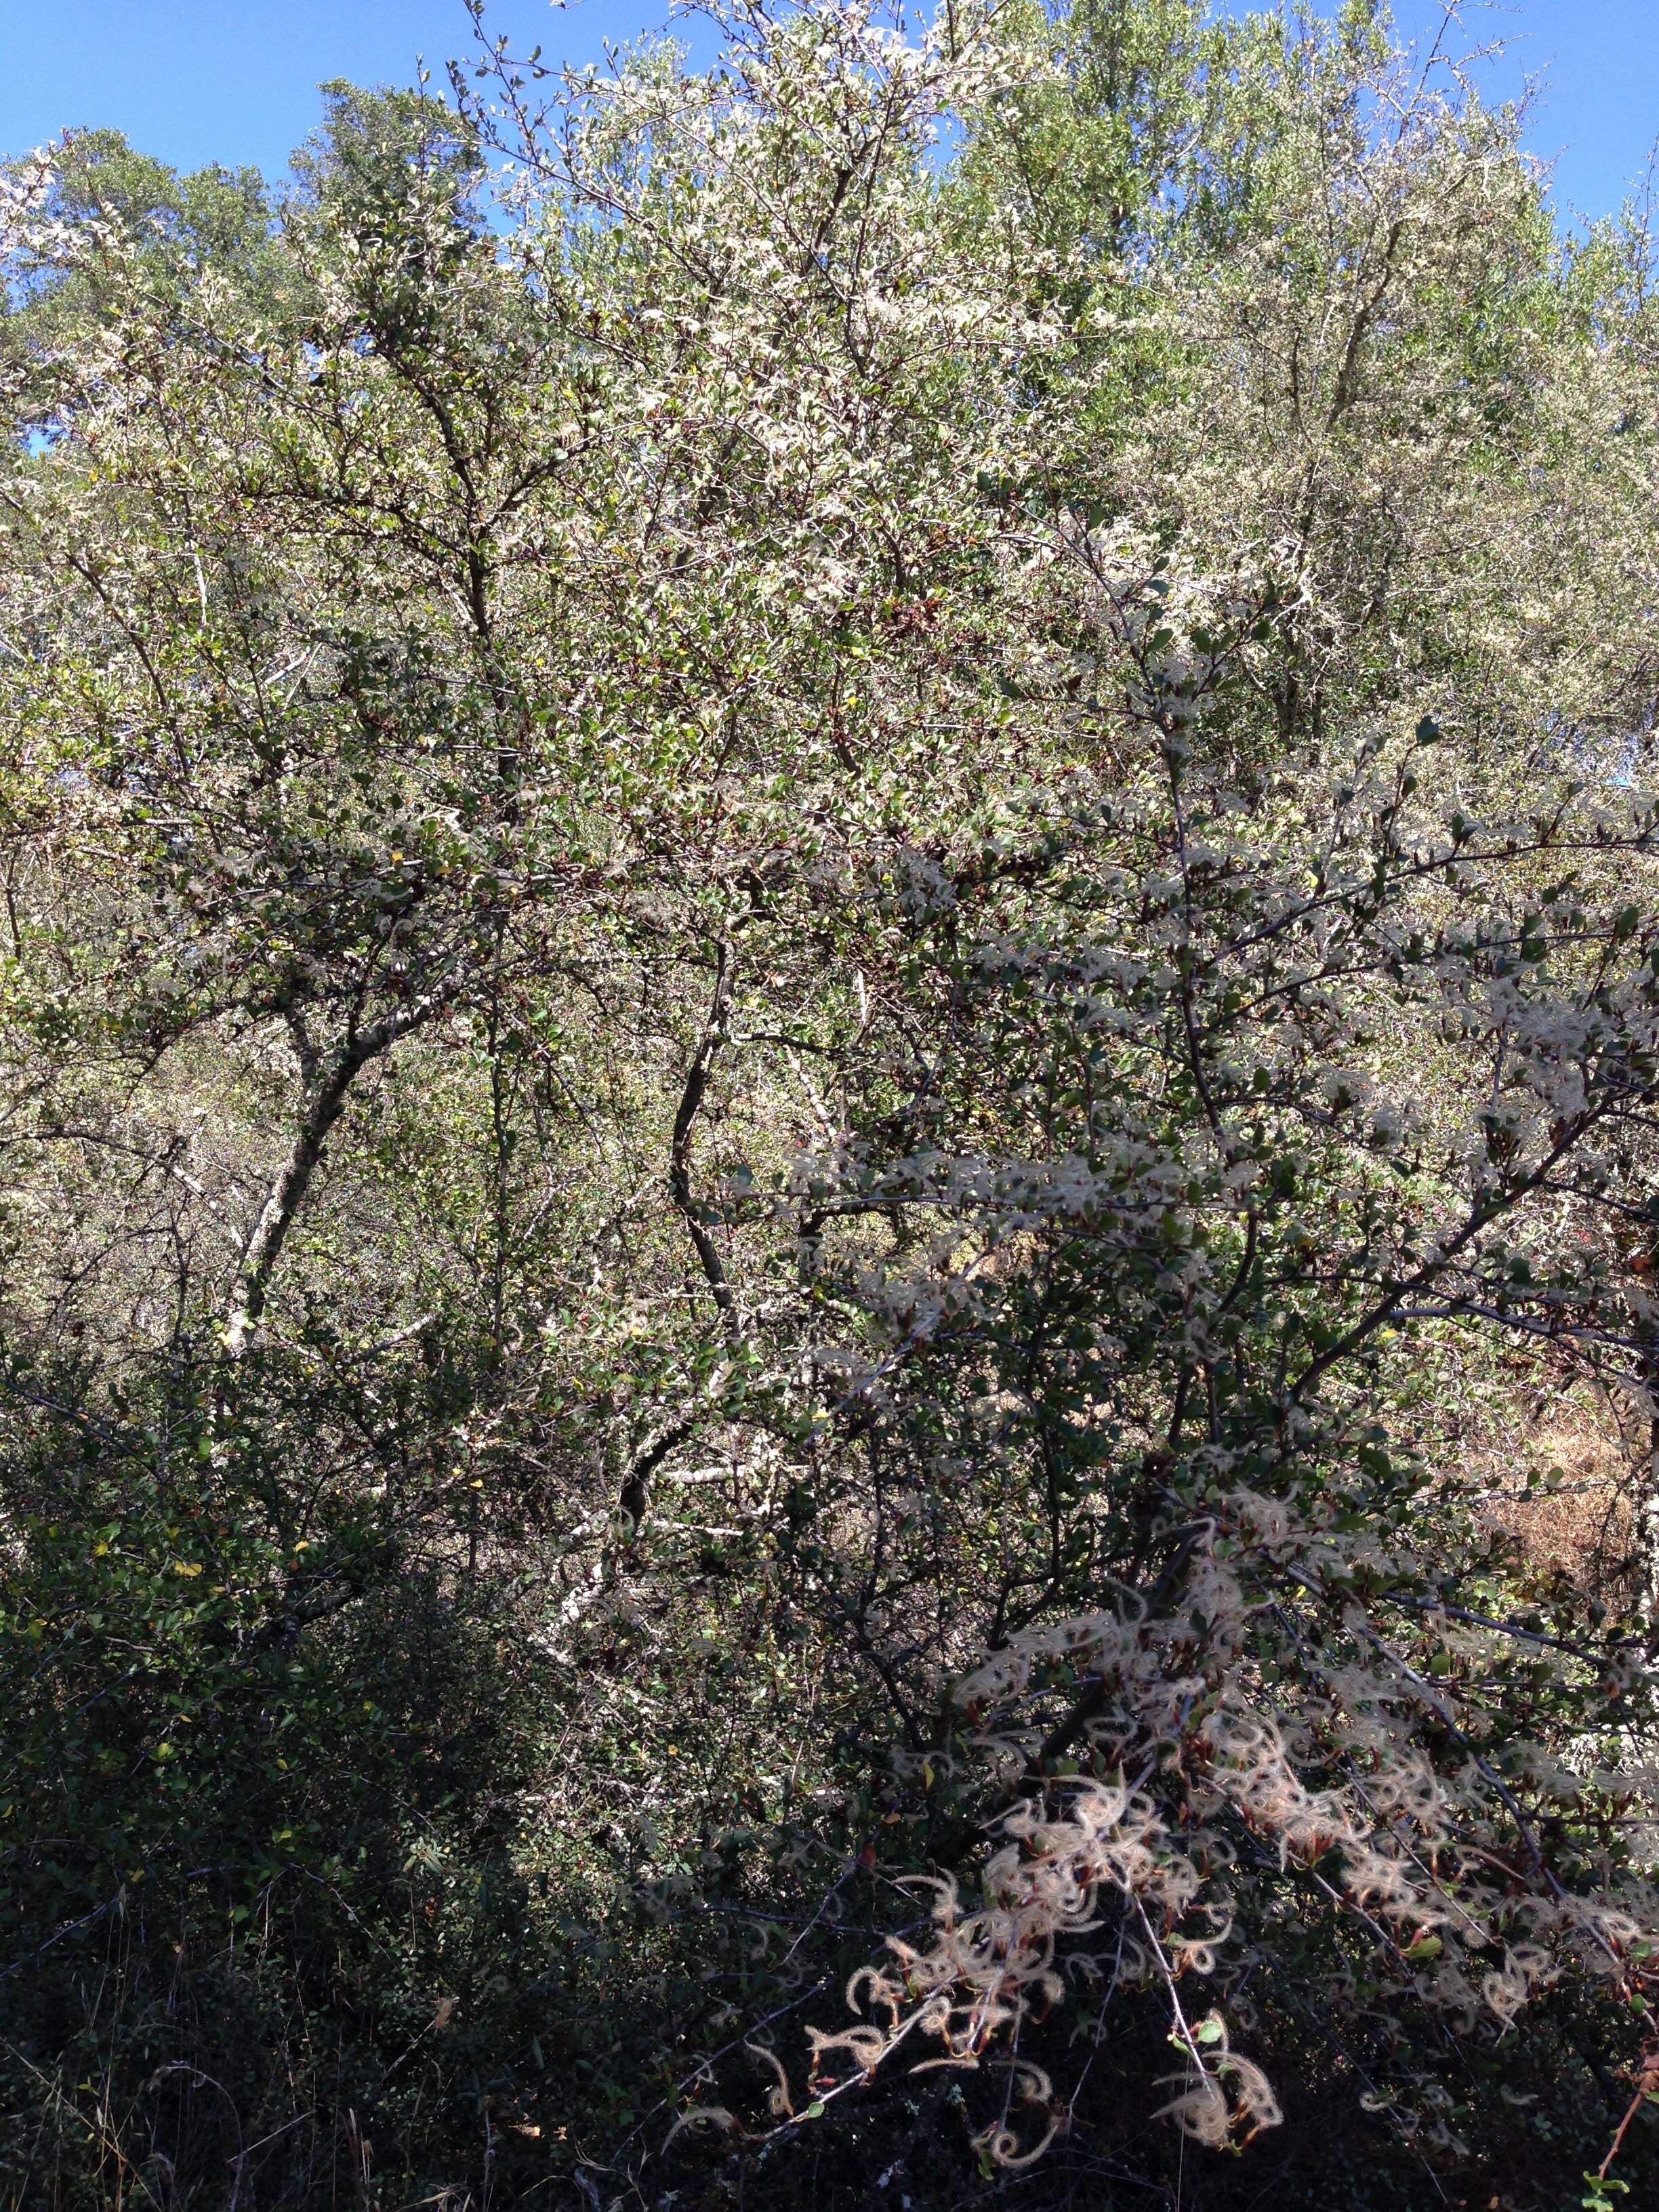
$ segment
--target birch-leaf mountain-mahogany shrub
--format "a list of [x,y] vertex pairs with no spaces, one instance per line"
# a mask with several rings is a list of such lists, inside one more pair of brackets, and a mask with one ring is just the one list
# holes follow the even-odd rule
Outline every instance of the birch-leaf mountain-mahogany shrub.
[[[956,9],[917,33],[867,8],[734,9],[714,73],[656,50],[570,81],[489,51],[457,98],[330,91],[328,125],[257,245],[160,254],[132,200],[21,171],[9,216],[27,292],[4,368],[21,444],[7,471],[9,1170],[64,1270],[9,1269],[8,1336],[70,1361],[134,1520],[176,1481],[165,1424],[131,1417],[147,1374],[184,1393],[207,1510],[236,1526],[233,1651],[347,1656],[365,1602],[392,1625],[411,1572],[542,1671],[550,1771],[480,1897],[538,1873],[557,1905],[516,1927],[490,2109],[526,2112],[514,2159],[555,2159],[555,2123],[626,2167],[719,2083],[728,2119],[687,2124],[674,2155],[717,2155],[762,2064],[786,2106],[814,2036],[814,2099],[852,2121],[930,2061],[992,2167],[1033,2157],[1082,2094],[1078,2024],[1194,2136],[1233,2142],[1276,2118],[1297,2003],[1392,2131],[1450,2155],[1489,2116],[1450,2112],[1445,2051],[1581,2026],[1605,2069],[1638,2063],[1650,1928],[1646,1631],[1530,1577],[1473,1494],[1467,1403],[1491,1379],[1650,1392],[1653,817],[1640,789],[1650,414],[1638,245],[1560,248],[1507,119],[1399,85],[1363,10],[1328,40],[1273,20],[1196,43],[1192,10],[1106,6],[1055,25]],[[611,2081],[530,2090],[531,1935],[574,1974],[585,1916],[636,1909],[641,1927]],[[267,1868],[308,1876],[276,1823],[250,1872],[179,1835],[145,1849],[193,1944],[223,1885],[270,1930]],[[89,1600],[47,1678],[108,1713]],[[854,2028],[802,1996],[868,1951],[863,1924],[903,1929],[854,1985]],[[381,1917],[419,1975],[450,1972],[393,1881]],[[415,1883],[438,1849],[424,1808],[385,1853]],[[114,1907],[90,1888],[40,1939]]]
[[[731,1434],[710,1376],[735,1333],[702,1203],[708,976],[745,923],[743,973],[794,991],[817,956],[764,917],[834,824],[939,818],[997,780],[1005,702],[981,705],[986,554],[1007,529],[978,485],[1004,459],[1006,362],[1034,326],[1012,280],[1012,242],[947,234],[922,155],[958,75],[939,38],[923,67],[884,30],[827,15],[788,24],[736,90],[650,59],[607,93],[580,85],[504,231],[477,211],[477,127],[422,94],[329,93],[327,125],[253,254],[158,255],[151,208],[27,164],[7,209],[20,297],[4,363],[15,441],[5,469],[8,1170],[5,1679],[15,1700],[4,1802],[21,2057],[4,2093],[51,2123],[15,2133],[26,2194],[46,2161],[83,2166],[78,2083],[112,2081],[120,2144],[161,2142],[184,2188],[290,2118],[260,2190],[322,2188],[347,2124],[464,2171],[447,2090],[458,2038],[404,2065],[404,2010],[530,1917],[517,1901],[534,1865],[545,1925],[581,1928],[637,1865],[625,1724],[597,1678],[577,1628],[625,1638],[637,1579],[665,1640],[775,1650],[764,1577],[743,1589],[744,1619],[710,1600],[697,1528],[635,1545],[664,1457]],[[694,1828],[787,1768],[792,1699],[777,1694],[730,1773],[684,1790]],[[162,1990],[181,2047],[231,2083],[207,2122],[130,2031]],[[520,2071],[531,1994],[516,1968],[507,2003],[484,1995],[466,2065]],[[520,1744],[539,1731],[569,1807],[549,1852],[518,1808]],[[131,1927],[88,2057],[63,2025],[76,1974]],[[754,1117],[776,1143],[805,1118],[785,1033]],[[225,1934],[261,1967],[252,2069],[222,1983]],[[738,1517],[764,1535],[768,1435],[751,1424]],[[328,2061],[298,2056],[289,2021],[346,2002]],[[512,1683],[481,1735],[471,1685]],[[824,129],[846,140],[857,191],[822,157]]]
[[823,1480],[865,1539],[834,1548],[848,1610],[892,1671],[898,1773],[928,1792],[950,1771],[993,1841],[970,1893],[945,1858],[928,1939],[908,1936],[848,1989],[861,2024],[814,2032],[817,2094],[848,2087],[902,2045],[934,2065],[1011,2068],[1030,2124],[992,2118],[981,2148],[1018,2164],[1060,2125],[1066,2099],[1019,2045],[1020,2029],[1074,1985],[1106,2024],[1127,1986],[1161,1987],[1186,2069],[1169,2110],[1206,2142],[1272,2124],[1279,2106],[1240,2030],[1268,2005],[1279,1933],[1334,1921],[1316,2004],[1329,2027],[1413,2008],[1445,2011],[1463,2037],[1510,2035],[1537,1993],[1580,1976],[1632,2005],[1631,2054],[1638,2056],[1656,1954],[1650,1624],[1527,1603],[1460,1458],[1456,1371],[1512,1344],[1599,1363],[1612,1386],[1646,1392],[1640,1336],[1614,1273],[1624,1220],[1649,1204],[1659,985],[1651,915],[1652,802],[1563,782],[1526,820],[1475,819],[1444,798],[1437,731],[1377,737],[1327,784],[1285,776],[1249,800],[1195,765],[1194,726],[1225,655],[1170,665],[1143,642],[1164,626],[1158,593],[1117,585],[1111,618],[1142,640],[1139,714],[1162,763],[1111,789],[1080,773],[1064,805],[1034,800],[1026,832],[951,859],[896,853],[881,896],[937,991],[928,1049],[872,1060],[843,1140],[797,1164],[793,1200],[823,1318],[813,1376],[828,1412]]
[[[159,282],[143,230],[43,212],[18,238],[56,310],[14,349],[15,409],[52,441],[18,458],[8,507],[18,631],[59,642],[14,672],[30,738],[20,767],[59,818],[57,853],[89,886],[74,920],[96,970],[72,994],[88,1048],[155,1062],[193,1037],[245,1038],[265,1083],[287,1063],[292,1117],[223,1305],[233,1352],[255,1331],[322,1154],[362,1078],[465,1011],[531,1001],[562,965],[583,988],[657,963],[671,979],[662,1021],[684,1020],[684,981],[820,812],[850,821],[943,797],[952,744],[914,704],[964,690],[977,723],[976,626],[938,619],[1003,527],[978,496],[976,467],[999,460],[1000,365],[1034,328],[1009,282],[1012,255],[946,236],[919,160],[932,120],[969,88],[966,69],[868,37],[868,77],[842,79],[855,27],[814,15],[780,26],[744,88],[643,65],[608,89],[580,85],[521,148],[511,229],[491,233],[475,204],[483,131],[424,95],[330,94],[331,114],[254,277],[206,262],[183,286]],[[823,163],[825,120],[846,137],[856,196]],[[973,743],[961,749],[969,787],[995,772]]]
[[[1171,2112],[1212,2142],[1276,2117],[1271,2090],[1216,2017],[1200,2038],[1183,2010],[1187,1966],[1261,1984],[1275,1923],[1332,1912],[1329,2009],[1417,2005],[1501,2038],[1537,1991],[1588,1973],[1640,2027],[1652,1938],[1650,1730],[1644,1623],[1535,1613],[1463,1467],[1458,1375],[1530,1351],[1542,1378],[1587,1372],[1639,1409],[1652,1391],[1642,1268],[1651,1200],[1651,815],[1627,783],[1646,708],[1642,317],[1604,311],[1640,267],[1605,236],[1580,258],[1558,247],[1511,123],[1407,82],[1375,40],[1299,45],[1279,27],[1244,82],[1270,150],[1229,215],[1190,172],[1176,209],[1101,276],[1103,339],[1065,350],[1055,416],[1096,434],[997,489],[1032,526],[1005,586],[1022,627],[998,640],[1007,689],[1042,701],[1080,765],[1075,817],[1037,800],[978,848],[942,836],[896,848],[879,896],[893,934],[858,973],[904,977],[902,1012],[842,1057],[846,1130],[791,1170],[795,1249],[816,1298],[875,1325],[858,1350],[816,1322],[812,1373],[829,1424],[806,1489],[816,1528],[788,1546],[806,1596],[879,1680],[905,1768],[932,1794],[960,1730],[981,1729],[978,1811],[1014,1799],[976,1905],[947,1881],[931,1948],[908,1939],[848,1992],[871,2024],[818,2033],[818,2094],[852,2090],[901,2042],[939,2065],[998,2065],[1051,2118],[1066,2105],[1016,2053],[1067,1972],[1166,1985],[1186,2063]],[[1048,2124],[1010,2131],[1000,2087],[981,2149],[1021,2160]],[[1560,532],[1595,512],[1606,532],[1583,562],[1559,560]],[[1360,96],[1379,72],[1399,124],[1375,132]],[[1637,595],[1610,625],[1577,594]],[[1093,1778],[1039,1802],[1058,1761]]]

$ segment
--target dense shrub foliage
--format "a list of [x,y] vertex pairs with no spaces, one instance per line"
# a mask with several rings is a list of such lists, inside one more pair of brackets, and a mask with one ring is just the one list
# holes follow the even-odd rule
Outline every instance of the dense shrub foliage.
[[661,43],[571,76],[479,36],[447,93],[337,86],[281,190],[247,173],[176,177],[106,132],[72,137],[6,171],[0,590],[0,2179],[8,2207],[289,2209],[774,2204],[1602,2208],[1654,2184],[1659,2094],[1659,822],[1652,774],[1659,328],[1640,222],[1564,234],[1516,137],[1443,59],[1401,56],[1377,6],[1217,23],[1196,0],[951,5],[923,22],[855,0],[726,0],[712,69]]

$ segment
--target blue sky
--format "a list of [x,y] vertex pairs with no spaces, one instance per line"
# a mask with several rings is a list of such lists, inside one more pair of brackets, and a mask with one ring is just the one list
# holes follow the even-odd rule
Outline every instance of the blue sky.
[[[435,64],[468,43],[468,23],[459,0],[0,0],[0,150],[22,150],[70,125],[116,125],[143,149],[179,166],[251,162],[280,173],[289,150],[317,121],[317,82],[339,75],[363,82],[408,81],[418,52]],[[1504,6],[1464,5],[1468,42],[1502,34],[1512,50],[1490,81],[1504,91],[1517,89],[1524,76],[1546,80],[1528,132],[1534,150],[1555,161],[1558,198],[1578,214],[1609,212],[1643,170],[1659,131],[1659,0],[1509,0]],[[550,54],[579,62],[599,58],[606,40],[626,40],[662,22],[669,0],[579,0],[556,9],[540,0],[490,0],[489,20],[527,45],[539,39]],[[1439,0],[1396,0],[1397,20],[1407,36],[1431,34],[1444,12]]]
[[[318,83],[337,76],[369,83],[412,81],[416,57],[423,54],[441,84],[445,58],[471,49],[471,27],[461,0],[0,0],[0,149],[15,153],[72,125],[115,125],[142,149],[181,167],[252,163],[274,174],[319,119]],[[578,0],[556,9],[543,0],[489,0],[487,21],[526,50],[538,40],[554,58],[599,60],[606,40],[627,40],[664,22],[671,0]]]
[[[1485,76],[1489,92],[1515,96],[1529,80],[1540,80],[1527,134],[1531,149],[1553,165],[1556,197],[1571,212],[1593,216],[1614,211],[1644,173],[1659,136],[1659,0],[1506,0],[1497,5],[1464,4],[1460,9],[1464,51],[1501,37],[1509,51]],[[1441,0],[1395,0],[1395,19],[1402,36],[1431,41],[1447,12]]]

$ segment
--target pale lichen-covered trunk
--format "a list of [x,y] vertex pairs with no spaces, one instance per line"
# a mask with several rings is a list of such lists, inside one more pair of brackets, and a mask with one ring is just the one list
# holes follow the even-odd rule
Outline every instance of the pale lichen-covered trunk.
[[344,1109],[352,1084],[363,1067],[423,1023],[454,994],[452,988],[429,994],[362,1030],[353,1028],[323,1073],[313,1065],[307,1102],[291,1148],[276,1171],[244,1252],[222,1341],[231,1358],[240,1358],[264,1311],[270,1285],[294,1221],[306,1197],[329,1136]]

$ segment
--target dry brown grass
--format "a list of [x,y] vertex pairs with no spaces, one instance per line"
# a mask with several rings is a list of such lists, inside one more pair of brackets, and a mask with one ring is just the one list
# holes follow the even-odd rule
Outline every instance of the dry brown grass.
[[[1529,1394],[1514,1424],[1486,1439],[1480,1456],[1490,1464],[1491,1483],[1484,1509],[1491,1522],[1515,1540],[1529,1565],[1543,1578],[1562,1577],[1608,1603],[1626,1602],[1635,1591],[1636,1519],[1633,1500],[1640,1473],[1642,1444],[1632,1423],[1604,1393],[1576,1390]],[[1525,1495],[1528,1483],[1550,1478],[1550,1486]]]

